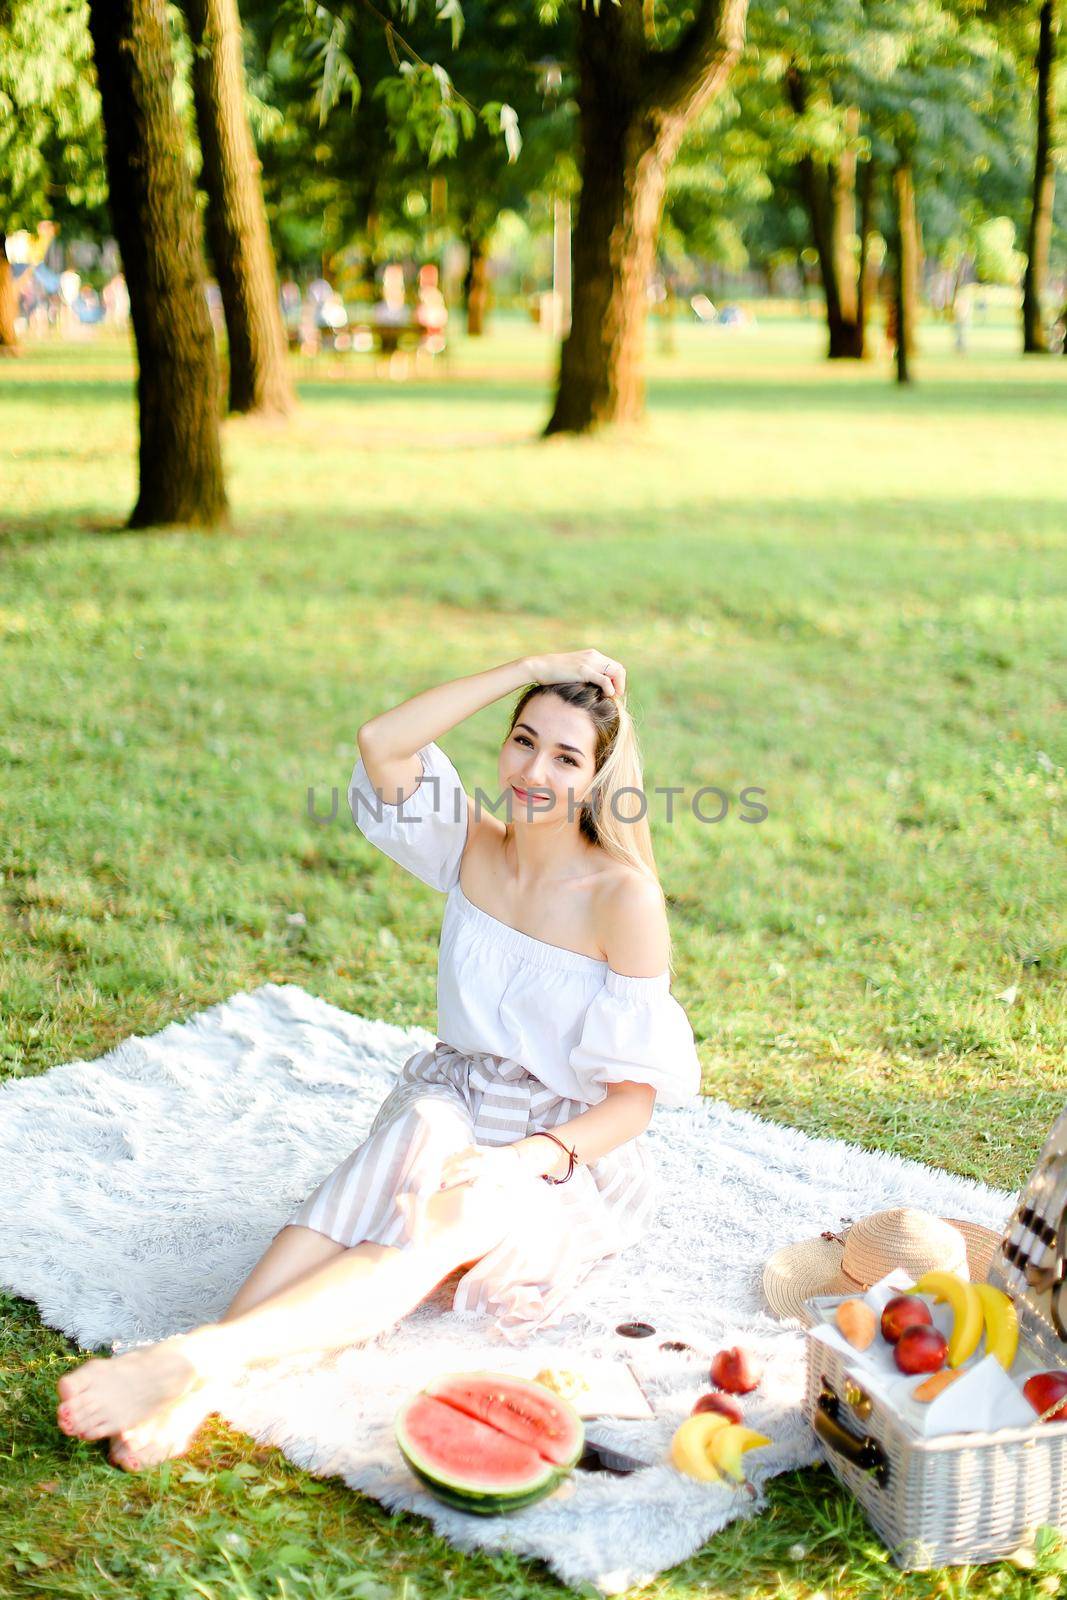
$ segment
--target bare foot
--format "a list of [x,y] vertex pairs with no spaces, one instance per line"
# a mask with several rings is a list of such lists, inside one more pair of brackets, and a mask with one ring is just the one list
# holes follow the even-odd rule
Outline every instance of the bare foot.
[[141,1463],[129,1446],[124,1435],[120,1434],[110,1438],[108,1457],[110,1463],[125,1470],[135,1472],[140,1470]]
[[61,1402],[56,1413],[59,1427],[65,1433],[85,1439],[97,1439],[126,1432],[162,1408],[180,1400],[202,1385],[203,1377],[185,1352],[186,1341],[180,1336],[114,1358],[91,1360],[59,1379],[57,1389]]
[[186,1454],[195,1436],[213,1407],[206,1388],[199,1388],[170,1405],[162,1407],[139,1424],[121,1432],[111,1439],[109,1459],[113,1464],[133,1473],[159,1465],[164,1461]]

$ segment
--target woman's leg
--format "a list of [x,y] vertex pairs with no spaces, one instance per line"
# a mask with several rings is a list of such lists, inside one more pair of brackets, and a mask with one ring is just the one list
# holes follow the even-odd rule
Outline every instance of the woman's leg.
[[297,1225],[288,1225],[280,1231],[242,1285],[220,1320],[232,1320],[298,1280],[344,1250],[344,1245],[315,1230]]
[[63,1430],[90,1439],[133,1429],[144,1418],[218,1379],[233,1376],[255,1364],[299,1353],[329,1351],[374,1336],[412,1310],[454,1267],[479,1258],[501,1240],[509,1225],[499,1188],[494,1184],[468,1183],[432,1195],[427,1202],[418,1241],[399,1249],[367,1241],[337,1253],[257,1305],[223,1321],[110,1360],[92,1360],[59,1380]]
[[[314,1230],[296,1225],[287,1225],[278,1233],[242,1285],[221,1318],[223,1322],[234,1319],[300,1279],[345,1249],[344,1245]],[[207,1413],[196,1407],[185,1406],[185,1416],[176,1405],[162,1409],[136,1428],[111,1436],[109,1458],[113,1465],[134,1471],[178,1453],[182,1453]]]
[[496,1185],[467,1183],[430,1196],[424,1211],[417,1241],[400,1248],[365,1241],[324,1264],[293,1285],[224,1325],[207,1325],[186,1337],[190,1342],[187,1353],[199,1371],[230,1371],[304,1352],[333,1350],[373,1336],[394,1324],[415,1307],[456,1267],[471,1265],[500,1241],[509,1226]]

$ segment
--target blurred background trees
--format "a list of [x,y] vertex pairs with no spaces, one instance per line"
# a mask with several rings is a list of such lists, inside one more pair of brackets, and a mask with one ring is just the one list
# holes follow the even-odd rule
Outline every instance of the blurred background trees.
[[[130,0],[116,8],[78,0],[0,1],[0,350],[15,350],[31,306],[82,250],[98,250],[97,278],[117,241],[137,349],[141,447],[137,521],[214,521],[226,509],[217,423],[224,410],[286,418],[294,402],[290,348],[383,342],[372,312],[390,262],[448,300],[474,338],[490,330],[493,295],[541,321],[560,349],[547,432],[581,433],[642,415],[644,326],[649,308],[715,321],[727,300],[815,299],[826,322],[826,357],[848,363],[877,355],[872,323],[895,349],[897,378],[913,379],[923,316],[956,317],[961,350],[974,294],[999,283],[1017,293],[1021,347],[1038,356],[1062,345],[1067,258],[1061,185],[1063,75],[1059,70],[1059,0],[805,0],[786,8],[767,0],[627,0],[599,7],[549,0],[535,11],[508,0],[284,0]],[[371,330],[358,336],[324,326],[311,284]]]
[[17,347],[15,283],[6,247],[7,236],[60,220],[73,231],[98,234],[105,223],[103,205],[106,195],[98,95],[92,80],[91,52],[83,7],[73,7],[64,0],[4,0],[0,7],[0,353],[10,353]]

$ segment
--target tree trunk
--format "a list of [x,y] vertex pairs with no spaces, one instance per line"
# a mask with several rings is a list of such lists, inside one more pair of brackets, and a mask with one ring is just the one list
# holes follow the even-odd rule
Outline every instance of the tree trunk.
[[571,329],[562,345],[557,393],[545,434],[589,432],[605,424],[636,422],[644,409],[643,355],[647,297],[668,173],[687,124],[723,86],[741,47],[748,0],[701,0],[694,20],[670,52],[652,49],[640,0],[621,0],[620,4],[581,7],[577,18],[582,187],[573,242]]
[[19,346],[16,329],[18,303],[14,277],[6,251],[6,234],[0,230],[0,356],[17,354]]
[[467,321],[467,333],[469,337],[480,337],[484,334],[489,302],[489,260],[485,238],[467,233],[468,265],[464,280],[464,293]]
[[362,258],[360,272],[361,280],[369,292],[372,298],[376,296],[378,267],[376,244],[378,221],[376,213],[372,211],[368,213],[364,232],[365,240],[365,254]]
[[197,126],[203,162],[201,181],[207,196],[207,232],[226,319],[229,353],[229,410],[238,413],[288,414],[294,403],[278,296],[278,288],[260,180],[260,170],[246,114],[241,25],[236,0],[183,0],[193,47],[192,75]]
[[806,320],[810,320],[807,274],[807,269],[803,249],[799,248],[795,252],[795,270],[797,275],[800,305]]
[[858,266],[852,243],[856,230],[856,200],[855,191],[857,163],[854,151],[845,151],[838,163],[830,168],[828,175],[830,226],[830,247],[828,265],[835,287],[836,316],[831,317],[828,299],[828,359],[860,359],[863,355],[864,333],[861,315],[861,296]]
[[1053,133],[1055,114],[1055,62],[1058,21],[1056,0],[1044,0],[1040,10],[1038,47],[1036,60],[1037,80],[1035,160],[1026,253],[1027,257],[1023,288],[1024,353],[1048,353],[1049,348],[1042,303],[1045,292],[1052,227],[1055,180],[1055,167],[1053,155]]
[[104,122],[111,219],[122,257],[138,357],[140,492],[129,525],[215,524],[227,515],[219,430],[219,377],[214,338],[204,292],[202,240],[193,186],[184,155],[184,137],[173,103],[173,63],[165,0],[90,0],[89,18]]
[[[856,184],[857,162],[854,143],[859,131],[859,112],[851,106],[846,113],[848,141],[838,163],[825,167],[810,156],[803,157],[797,165],[801,194],[808,215],[825,298],[828,340],[827,355],[829,359],[857,359],[863,356],[864,334],[861,313],[861,291],[851,243],[856,231]],[[799,117],[807,107],[807,87],[803,75],[794,64],[786,73],[785,87],[792,108]]]
[[858,355],[862,358],[868,355],[866,331],[869,308],[874,302],[877,292],[877,267],[872,261],[870,246],[873,222],[875,164],[871,159],[863,163],[858,185],[860,200],[859,235],[860,248],[857,275],[857,301]]
[[910,163],[906,160],[899,160],[893,171],[893,202],[895,230],[894,273],[896,313],[896,363],[897,381],[903,384],[911,381],[910,360],[914,352],[917,303],[918,240],[916,221],[914,186]]
[[654,262],[656,236],[664,198],[667,172],[674,151],[657,151],[654,132],[645,119],[633,118],[625,127],[583,115],[582,190],[573,242],[572,327],[562,347],[558,393],[546,433],[585,432],[607,423],[629,424],[640,420],[644,406],[643,358],[648,282]]
[[843,315],[834,244],[834,232],[827,175],[809,155],[798,162],[798,172],[803,200],[807,211],[825,299],[829,358],[835,359],[843,355]]
[[853,247],[857,227],[856,210],[857,163],[856,144],[859,133],[859,113],[856,107],[848,107],[845,114],[846,143],[839,159],[830,172],[832,247],[838,289],[841,324],[839,339],[839,355],[850,358],[862,358],[862,328],[860,320],[860,293],[858,265]]

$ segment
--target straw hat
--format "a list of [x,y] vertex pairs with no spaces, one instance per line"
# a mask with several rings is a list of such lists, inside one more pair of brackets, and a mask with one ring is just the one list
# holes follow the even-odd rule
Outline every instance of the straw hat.
[[904,1207],[874,1213],[853,1223],[849,1217],[840,1220],[848,1225],[838,1235],[831,1231],[782,1247],[769,1258],[763,1272],[763,1292],[771,1311],[781,1318],[795,1318],[810,1327],[816,1321],[803,1302],[816,1296],[861,1294],[895,1268],[903,1268],[917,1280],[925,1271],[937,1269],[954,1271],[974,1282],[985,1282],[1002,1237],[980,1224],[958,1219],[945,1219],[918,1209]]

